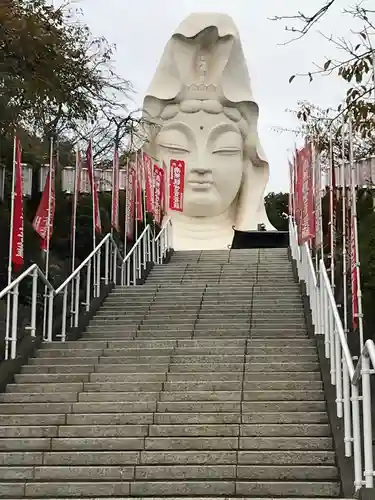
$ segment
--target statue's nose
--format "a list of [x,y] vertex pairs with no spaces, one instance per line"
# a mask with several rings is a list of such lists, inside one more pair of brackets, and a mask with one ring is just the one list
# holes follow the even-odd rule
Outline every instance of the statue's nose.
[[199,176],[208,174],[212,174],[212,169],[211,169],[207,167],[202,166],[199,166],[195,167],[190,171],[194,174],[198,174]]

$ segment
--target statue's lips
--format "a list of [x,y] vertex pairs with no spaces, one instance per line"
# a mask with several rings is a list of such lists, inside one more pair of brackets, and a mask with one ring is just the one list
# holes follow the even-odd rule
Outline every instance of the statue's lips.
[[189,184],[194,190],[207,190],[211,188],[213,184],[211,181],[189,181],[188,185]]

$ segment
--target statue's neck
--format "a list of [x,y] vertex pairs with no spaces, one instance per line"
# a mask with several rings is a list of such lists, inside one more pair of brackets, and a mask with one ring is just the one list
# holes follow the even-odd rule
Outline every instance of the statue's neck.
[[229,212],[213,217],[188,217],[183,214],[176,212],[171,212],[169,215],[172,220],[173,241],[175,250],[194,250],[217,249],[221,248],[226,249],[232,244],[234,232],[233,227],[234,222]]

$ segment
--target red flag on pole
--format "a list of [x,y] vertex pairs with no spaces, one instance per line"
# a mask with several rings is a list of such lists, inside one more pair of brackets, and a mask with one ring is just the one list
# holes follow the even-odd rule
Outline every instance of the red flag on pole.
[[24,263],[24,247],[23,200],[22,175],[21,156],[21,146],[19,138],[17,136],[15,139],[16,156],[14,189],[13,206],[12,239],[12,252],[11,259],[16,272]]
[[142,186],[142,177],[143,171],[142,173],[143,168],[142,161],[140,161],[140,155],[137,154],[135,164],[133,164],[133,169],[135,170],[136,178],[136,190],[137,188],[136,196],[137,208],[136,206],[137,221],[143,221],[143,206],[142,199],[143,201]]
[[119,154],[118,149],[119,148],[115,147],[113,163],[112,189],[112,211],[111,224],[114,229],[118,232],[120,231],[119,224]]
[[81,180],[81,174],[82,162],[81,155],[79,150],[77,150],[76,155],[76,165],[75,174],[74,193],[73,199],[72,216],[72,243],[74,248],[75,237],[76,233],[76,229],[77,209],[80,190]]
[[[55,168],[54,161],[52,160],[45,184],[41,199],[32,225],[35,230],[41,238],[41,249],[46,252],[49,244],[48,239],[50,240],[52,236],[53,230],[55,207]],[[48,219],[49,221],[49,232],[48,229]]]
[[299,151],[298,157],[300,162],[302,197],[301,216],[301,242],[304,243],[314,237],[314,205],[313,182],[312,153],[311,144],[309,143]]
[[134,236],[135,207],[135,195],[136,179],[136,175],[135,170],[132,163],[129,163],[127,171],[127,178],[126,201],[126,210],[125,214],[126,226],[126,237],[131,240]]
[[170,210],[176,211],[183,212],[184,185],[185,171],[185,162],[181,160],[177,160],[171,159],[170,162],[169,190],[169,206]]
[[155,182],[154,189],[154,212],[155,222],[160,225],[162,220],[163,207],[164,199],[164,188],[165,182],[164,173],[164,169],[156,164],[154,164],[154,178]]
[[101,222],[99,204],[98,193],[96,184],[94,176],[93,159],[92,146],[92,142],[90,139],[86,154],[87,166],[89,179],[91,188],[93,203],[93,219],[94,228],[96,233],[101,234],[102,231],[101,226]]
[[147,212],[153,214],[154,209],[153,204],[153,173],[152,160],[150,156],[143,152],[144,175],[145,180],[146,198],[146,208]]

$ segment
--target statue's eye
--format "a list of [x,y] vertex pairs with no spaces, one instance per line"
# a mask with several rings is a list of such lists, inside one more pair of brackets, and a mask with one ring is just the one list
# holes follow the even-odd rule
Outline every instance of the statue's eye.
[[235,155],[241,153],[241,149],[236,147],[230,147],[226,146],[228,147],[218,147],[214,149],[212,153],[214,154],[229,155]]
[[189,153],[190,151],[185,147],[184,146],[175,144],[167,143],[163,142],[165,143],[160,143],[159,146],[165,149],[167,149],[171,151],[182,153]]

